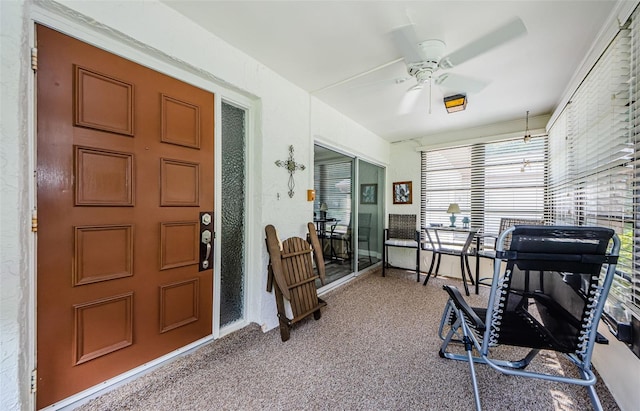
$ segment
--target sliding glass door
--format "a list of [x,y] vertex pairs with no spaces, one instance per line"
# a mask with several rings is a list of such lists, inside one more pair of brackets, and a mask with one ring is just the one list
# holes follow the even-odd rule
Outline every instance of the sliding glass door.
[[323,250],[328,284],[343,279],[377,263],[381,260],[382,248],[381,236],[384,225],[384,203],[383,199],[384,179],[384,168],[316,144],[314,150],[314,187],[316,194],[314,205],[314,221]]
[[314,148],[314,188],[316,192],[316,198],[314,204],[314,220],[323,251],[326,266],[327,284],[340,280],[354,271],[353,221],[353,189],[354,161],[351,157],[317,145]]
[[357,243],[354,241],[354,246],[357,256],[357,264],[356,271],[360,271],[380,261],[382,250],[382,231],[384,227],[384,203],[383,199],[384,177],[384,169],[381,167],[362,160],[358,160],[358,181],[357,222]]

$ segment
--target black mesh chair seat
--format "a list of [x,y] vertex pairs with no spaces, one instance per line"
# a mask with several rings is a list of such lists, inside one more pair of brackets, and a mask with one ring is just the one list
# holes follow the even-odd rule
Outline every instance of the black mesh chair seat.
[[[509,312],[504,315],[502,319],[501,326],[503,330],[500,334],[495,345],[505,345],[537,349],[544,349],[567,353],[573,352],[576,346],[554,336],[541,324],[533,319],[525,309],[520,312]],[[472,309],[478,318],[483,320],[478,323],[472,322],[468,324],[470,328],[477,336],[481,336],[485,330],[484,319],[488,310],[484,308],[473,307]],[[457,318],[454,312],[451,317],[447,322],[448,326],[454,324]],[[447,290],[448,287],[455,288],[450,286],[445,286]]]
[[[523,310],[519,312],[510,312],[505,314],[502,319],[502,327],[505,329],[500,334],[497,340],[497,344],[539,349],[544,349],[567,353],[573,352],[576,348],[575,344],[569,344],[563,339],[556,338],[552,333]],[[486,309],[482,309],[474,308],[474,310],[481,319],[486,317]]]
[[[499,238],[489,300],[486,307],[470,307],[456,288],[448,285],[443,286],[449,295],[440,326],[440,336],[443,340],[439,353],[444,358],[467,361],[470,368],[476,408],[480,410],[480,398],[475,373],[474,363],[487,364],[504,374],[536,378],[579,385],[587,387],[594,409],[601,410],[601,405],[594,388],[596,377],[591,368],[591,357],[594,345],[598,338],[597,328],[608,292],[612,283],[621,242],[611,229],[595,227],[515,226],[502,233]],[[565,354],[578,369],[578,377],[570,377],[552,372],[536,372],[524,370],[542,349]],[[531,349],[525,358],[514,360],[495,357],[490,348],[500,345],[522,347]],[[449,343],[464,343],[466,356],[448,350]],[[512,237],[509,250],[503,249],[506,236]],[[501,261],[506,262],[503,272]]]

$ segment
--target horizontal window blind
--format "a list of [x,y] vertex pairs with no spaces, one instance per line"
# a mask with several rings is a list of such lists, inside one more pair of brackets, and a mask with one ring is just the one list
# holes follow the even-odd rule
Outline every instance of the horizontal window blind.
[[568,153],[566,117],[566,110],[564,110],[556,120],[553,127],[549,131],[549,153],[548,176],[548,203],[546,220],[559,225],[575,225],[573,191],[570,183],[571,179],[571,172],[567,162]]
[[449,216],[446,211],[450,203],[459,203],[462,216],[470,217],[470,226],[492,233],[498,233],[500,218],[504,217],[542,219],[544,215],[545,197],[547,142],[546,136],[533,137],[529,143],[525,143],[523,139],[519,139],[422,152],[422,224],[439,223],[449,225]]
[[314,209],[317,216],[320,216],[320,207],[323,202],[327,204],[328,209],[326,217],[340,219],[340,224],[346,226],[350,224],[352,197],[352,160],[347,161],[318,164],[314,166],[314,187],[316,191],[316,199],[314,203]]
[[432,223],[436,223],[450,225],[449,216],[446,212],[450,203],[457,203],[461,211],[461,216],[470,216],[471,210],[471,146],[465,146],[422,153],[422,170],[424,170],[421,180],[423,189],[422,194],[421,210],[422,226]]
[[611,298],[637,307],[637,295],[633,303],[632,280],[638,269],[633,257],[636,253],[634,237],[637,233],[634,200],[637,191],[634,187],[636,149],[630,125],[630,91],[635,81],[630,75],[631,65],[631,29],[622,29],[591,70],[578,88],[550,131],[549,192],[551,220],[557,224],[576,225],[593,225],[609,227],[615,230],[622,241],[622,249],[617,268],[618,274],[611,292]]
[[631,243],[631,249],[626,251],[631,253],[632,269],[628,274],[629,291],[622,289],[622,299],[640,316],[640,229],[638,225],[640,220],[640,103],[638,99],[640,95],[640,13],[636,10],[631,19],[630,29],[631,33],[630,54],[630,96],[631,106],[629,139],[628,143],[630,160],[628,165],[633,193],[632,204],[632,221],[633,229],[624,234],[627,243]]
[[486,232],[498,233],[500,218],[505,217],[522,218],[542,220],[544,215],[545,181],[545,168],[547,152],[547,137],[533,137],[528,144],[522,139],[493,143],[484,145],[484,219],[482,226]]

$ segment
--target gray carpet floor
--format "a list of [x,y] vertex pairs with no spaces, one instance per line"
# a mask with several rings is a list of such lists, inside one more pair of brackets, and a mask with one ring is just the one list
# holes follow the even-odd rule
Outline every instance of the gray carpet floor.
[[[290,341],[282,343],[278,329],[264,333],[254,324],[211,343],[156,370],[95,399],[79,408],[84,410],[473,410],[474,404],[467,363],[441,359],[438,355],[440,343],[437,331],[447,294],[441,289],[443,283],[460,284],[456,279],[432,278],[426,287],[416,281],[413,272],[391,269],[383,279],[378,270],[364,275],[324,296],[327,306],[317,322],[312,316],[293,327]],[[485,365],[477,365],[482,404],[485,410],[589,410],[591,406],[585,387],[502,375]],[[573,375],[566,361],[553,353],[542,353],[530,367],[540,370],[551,368]],[[605,411],[619,409],[605,385],[599,379],[597,389]],[[481,296],[469,296],[470,305],[482,305],[489,288],[482,288]]]

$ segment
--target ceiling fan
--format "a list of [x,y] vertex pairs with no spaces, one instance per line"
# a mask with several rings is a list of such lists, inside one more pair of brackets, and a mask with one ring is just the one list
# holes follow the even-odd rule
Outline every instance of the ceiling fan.
[[[432,84],[471,93],[481,91],[489,82],[449,72],[439,72],[451,69],[463,63],[527,33],[527,29],[520,18],[516,18],[471,42],[450,54],[445,54],[446,46],[443,41],[436,39],[418,41],[413,25],[408,25],[397,28],[391,32],[392,39],[402,55],[409,75],[416,79],[416,84],[407,90],[399,109],[399,114],[406,114],[411,111],[423,89],[428,85],[430,94]],[[429,96],[429,114],[431,111],[431,96]],[[396,83],[402,83],[405,79],[399,79]]]

